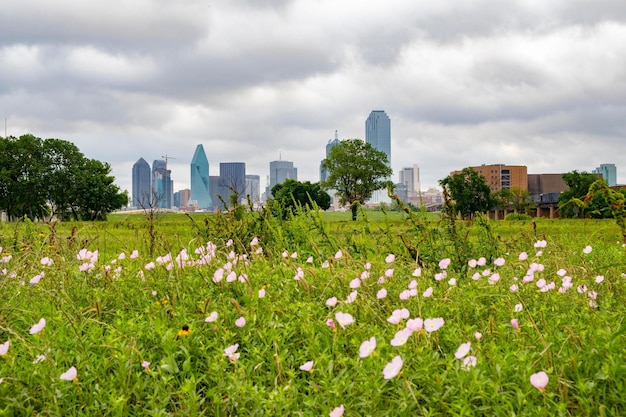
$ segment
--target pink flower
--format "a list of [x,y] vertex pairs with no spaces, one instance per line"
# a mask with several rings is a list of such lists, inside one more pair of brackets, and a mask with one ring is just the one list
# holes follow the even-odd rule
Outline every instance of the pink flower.
[[518,257],[518,260],[523,261],[527,259],[528,258],[528,254],[525,252],[521,252]]
[[432,319],[428,319],[424,320],[424,328],[428,333],[433,332],[439,330],[444,324],[445,323],[443,318],[436,318]]
[[398,324],[402,319],[406,319],[410,317],[410,313],[408,309],[404,308],[402,309],[397,309],[393,311],[391,316],[387,319],[388,322],[394,324]]
[[213,278],[213,282],[218,283],[222,281],[224,273],[225,272],[223,268],[218,268],[214,273]]
[[240,317],[235,321],[235,325],[240,328],[244,327],[246,323],[246,321],[244,317]]
[[336,329],[336,327],[333,319],[331,318],[326,321],[327,326],[331,327],[332,329]]
[[310,256],[306,259],[306,263],[313,263],[313,258],[314,257]]
[[504,265],[505,263],[505,259],[501,257],[500,257],[495,260],[494,261],[494,265],[500,267]]
[[371,337],[370,339],[363,342],[360,347],[359,352],[359,356],[362,358],[368,357],[376,348],[376,341],[375,337]]
[[595,281],[595,282],[599,284],[600,283],[604,281],[604,276],[598,275],[600,276],[596,276]]
[[470,259],[472,260],[468,261],[468,266],[471,268],[475,268],[477,265],[477,261],[474,259]]
[[150,366],[150,362],[144,360],[141,365],[146,371],[148,371]]
[[410,330],[412,332],[416,332],[422,330],[424,322],[422,318],[414,318],[416,319],[411,319],[407,320],[406,325],[406,329]]
[[417,268],[413,271],[412,276],[417,277],[421,276],[421,268]]
[[338,301],[336,297],[332,297],[328,299],[327,299],[325,304],[327,305],[325,306],[334,307],[337,303]]
[[338,311],[334,317],[338,320],[337,321],[342,328],[344,328],[348,325],[354,323],[354,319],[352,315],[348,313],[339,312]]
[[294,280],[301,280],[304,276],[304,272],[301,267],[298,267],[296,273],[294,277]]
[[390,268],[386,270],[384,274],[386,276],[384,277],[390,278],[392,277],[394,272],[393,268]]
[[439,263],[439,268],[443,270],[447,269],[450,264],[451,260],[448,258],[444,258],[446,259],[442,259]]
[[483,336],[482,333],[477,331],[477,332],[474,333],[474,337],[478,340],[480,340],[482,337]]
[[293,252],[291,255],[292,260],[293,259],[296,259],[298,256],[297,252]]
[[547,374],[543,371],[530,375],[530,382],[534,387],[543,392],[549,381],[549,378]]
[[387,291],[384,287],[377,292],[377,299],[384,299],[387,295]]
[[314,364],[314,361],[307,361],[307,362],[300,366],[299,368],[300,370],[308,372],[312,372]]
[[513,284],[509,287],[509,291],[513,293],[517,292],[519,289],[519,288],[518,284]]
[[451,278],[448,282],[449,285],[451,286],[455,286],[457,282],[458,281],[454,278]]
[[338,259],[342,258],[343,255],[341,250],[338,250],[333,258]]
[[479,266],[485,266],[487,261],[485,257],[480,257],[477,261],[476,265],[477,264]]
[[76,368],[73,366],[70,368],[65,372],[61,374],[60,379],[63,380],[68,381],[72,381],[77,379],[77,372]]
[[343,404],[335,408],[330,412],[329,417],[339,417],[343,416],[344,412],[344,406]]
[[52,259],[48,257],[45,257],[40,260],[40,263],[45,266],[51,266],[53,264],[53,260]]
[[42,331],[46,325],[46,320],[43,318],[41,318],[39,322],[33,326],[31,328],[29,332],[32,335],[36,334]]
[[0,345],[0,357],[4,357],[7,355],[10,345],[10,340],[7,340],[5,343],[1,344]]
[[587,246],[583,249],[583,253],[585,254],[588,254],[592,252],[592,247],[588,245],[589,246]]
[[255,237],[250,241],[250,246],[251,248],[258,245],[258,239],[259,238]]
[[235,271],[230,271],[226,278],[226,282],[230,283],[236,281],[237,279],[237,275]]
[[264,298],[266,294],[266,290],[263,288],[262,288],[258,290],[258,298],[260,299]]
[[390,254],[386,256],[385,261],[387,263],[391,263],[395,260],[395,256],[394,254]]
[[521,312],[523,309],[523,305],[520,303],[519,303],[515,305],[514,310],[516,312]]
[[133,250],[133,251],[130,256],[131,259],[134,259],[138,257],[139,255],[138,250]]
[[210,323],[210,322],[214,322],[216,321],[218,317],[218,313],[216,311],[212,311],[209,316],[205,319],[205,322]]
[[402,358],[398,355],[393,358],[391,362],[386,365],[383,370],[383,375],[385,380],[391,379],[398,375],[403,365]]
[[224,350],[224,355],[234,362],[235,361],[240,358],[240,353],[236,352],[238,348],[239,344],[235,344],[228,347]]
[[534,244],[534,248],[545,248],[547,245],[547,241],[545,240],[539,240]]
[[557,271],[557,275],[561,276],[562,277],[566,275],[567,273],[567,271],[566,270],[561,268]]
[[411,296],[410,290],[403,290],[399,295],[400,300],[408,300]]
[[432,296],[433,292],[433,288],[431,287],[430,287],[422,293],[424,298],[428,298],[428,297]]
[[360,287],[361,285],[361,280],[358,278],[354,278],[354,279],[350,281],[349,286],[351,289],[355,289]]
[[399,346],[403,345],[407,342],[409,337],[410,337],[412,333],[413,332],[409,329],[406,328],[399,331],[395,334],[393,339],[389,342],[393,346]]
[[31,284],[35,284],[39,283],[41,279],[44,275],[44,272],[40,272],[42,273],[38,274],[32,278],[29,282]]
[[409,289],[413,289],[417,288],[418,285],[417,280],[413,280],[409,283],[408,287]]
[[462,344],[461,344],[455,353],[455,357],[458,359],[464,358],[470,351],[471,349],[471,342],[467,342]]
[[468,371],[471,367],[475,367],[477,362],[477,360],[475,356],[470,355],[470,356],[465,357],[464,361],[463,359],[462,369]]
[[519,324],[517,319],[516,318],[512,318],[510,322],[513,328],[516,328],[514,329],[519,330]]
[[356,300],[358,293],[356,290],[350,293],[346,299],[345,302],[349,304],[354,302]]

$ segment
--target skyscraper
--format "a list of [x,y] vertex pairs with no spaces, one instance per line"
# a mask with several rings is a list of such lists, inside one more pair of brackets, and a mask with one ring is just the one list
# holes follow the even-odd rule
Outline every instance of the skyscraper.
[[[388,166],[391,167],[391,146],[390,123],[390,119],[386,113],[382,110],[373,110],[370,114],[365,123],[366,132],[366,142],[370,144],[376,149],[385,153],[387,157]],[[385,190],[378,190],[373,193],[370,202],[375,203],[386,202],[390,202],[390,201]]]
[[148,208],[150,204],[151,190],[151,173],[150,166],[145,159],[141,158],[133,165],[132,172],[132,202],[133,206],[143,208]]
[[246,195],[249,195],[252,203],[256,204],[260,203],[260,175],[246,175]]
[[171,170],[168,170],[166,161],[162,160],[154,160],[152,167],[152,186],[153,196],[156,202],[156,206],[163,208],[172,208],[173,193],[172,190],[173,186],[173,182],[171,179]]
[[419,168],[416,164],[411,167],[406,167],[401,170],[399,174],[399,182],[406,186],[407,198],[410,199],[418,196],[420,189]]
[[[338,136],[337,130],[335,130],[335,136],[333,140],[329,140],[326,146],[326,155],[325,155],[327,158],[332,148],[340,143],[340,139],[339,141]],[[320,163],[320,181],[324,181],[327,179],[328,173],[322,166],[322,163]]]
[[297,168],[294,167],[293,162],[279,160],[270,162],[270,172],[269,195],[271,195],[271,191],[274,186],[278,184],[283,183],[287,179],[292,179],[297,180]]
[[231,195],[236,195],[236,200],[239,204],[245,196],[246,182],[245,162],[227,162],[225,163],[220,163],[220,171],[219,180],[220,194],[226,203],[231,205]]
[[197,145],[197,146],[190,164],[191,172],[191,188],[190,205],[192,201],[200,209],[210,210],[212,207],[212,201],[210,192],[209,175],[209,164],[202,144]]
[[366,142],[372,145],[376,149],[385,153],[387,157],[389,166],[391,166],[391,146],[390,123],[390,119],[384,111],[380,110],[373,110],[370,114],[365,123],[366,133]]
[[591,172],[600,175],[601,174],[609,186],[613,186],[617,185],[617,181],[616,164],[602,164]]

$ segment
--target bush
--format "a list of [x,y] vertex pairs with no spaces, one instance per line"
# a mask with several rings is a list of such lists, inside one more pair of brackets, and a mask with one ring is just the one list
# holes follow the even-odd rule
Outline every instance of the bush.
[[519,213],[509,213],[505,218],[505,220],[511,220],[509,221],[518,220],[532,220],[532,218],[530,215]]

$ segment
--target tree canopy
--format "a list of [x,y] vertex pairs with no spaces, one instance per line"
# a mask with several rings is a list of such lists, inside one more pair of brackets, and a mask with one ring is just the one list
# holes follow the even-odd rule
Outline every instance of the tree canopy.
[[604,194],[590,196],[585,205],[577,204],[576,200],[586,199],[587,195],[592,184],[599,180],[598,175],[584,171],[580,172],[576,170],[563,174],[563,179],[568,188],[560,194],[558,199],[559,211],[559,217],[566,218],[583,218],[587,215],[598,218],[607,217],[612,217]]
[[18,138],[12,137],[0,138],[0,210],[5,211],[10,218],[19,218],[25,216],[42,219],[55,216],[60,219],[89,220],[104,219],[107,213],[124,206],[128,199],[126,193],[119,190],[114,181],[109,164],[86,158],[72,142],[56,139],[43,140],[29,134]]
[[279,204],[282,209],[283,215],[294,212],[298,206],[305,208],[311,209],[314,203],[320,208],[324,210],[329,209],[331,199],[330,195],[322,189],[319,183],[312,183],[308,181],[302,182],[292,179],[286,179],[283,183],[277,184],[273,187],[271,191],[275,201]]
[[350,205],[353,220],[356,220],[357,208],[357,203],[363,203],[372,197],[374,191],[384,188],[388,183],[388,179],[393,173],[385,153],[376,149],[369,144],[359,139],[347,139],[332,147],[326,159],[322,161],[322,166],[328,173],[327,179],[321,183],[324,188],[335,190],[340,199],[340,203]]
[[454,201],[455,212],[460,213],[463,218],[472,218],[476,212],[485,212],[491,209],[495,204],[490,188],[487,183],[485,178],[472,168],[464,168],[460,173],[454,174],[439,181],[441,186],[446,187],[451,197]]
[[526,189],[522,189],[518,187],[512,187],[509,189],[502,189],[499,191],[492,194],[498,207],[507,210],[512,210],[516,213],[526,213],[530,208],[534,206],[530,198],[529,191]]

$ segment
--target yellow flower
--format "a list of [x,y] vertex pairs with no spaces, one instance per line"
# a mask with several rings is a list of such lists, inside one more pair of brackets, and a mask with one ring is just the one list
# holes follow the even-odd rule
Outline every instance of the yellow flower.
[[188,335],[191,333],[191,330],[188,325],[184,324],[177,334],[177,339]]
[[167,305],[169,302],[169,300],[165,299],[164,300],[158,301],[155,303],[158,305]]

